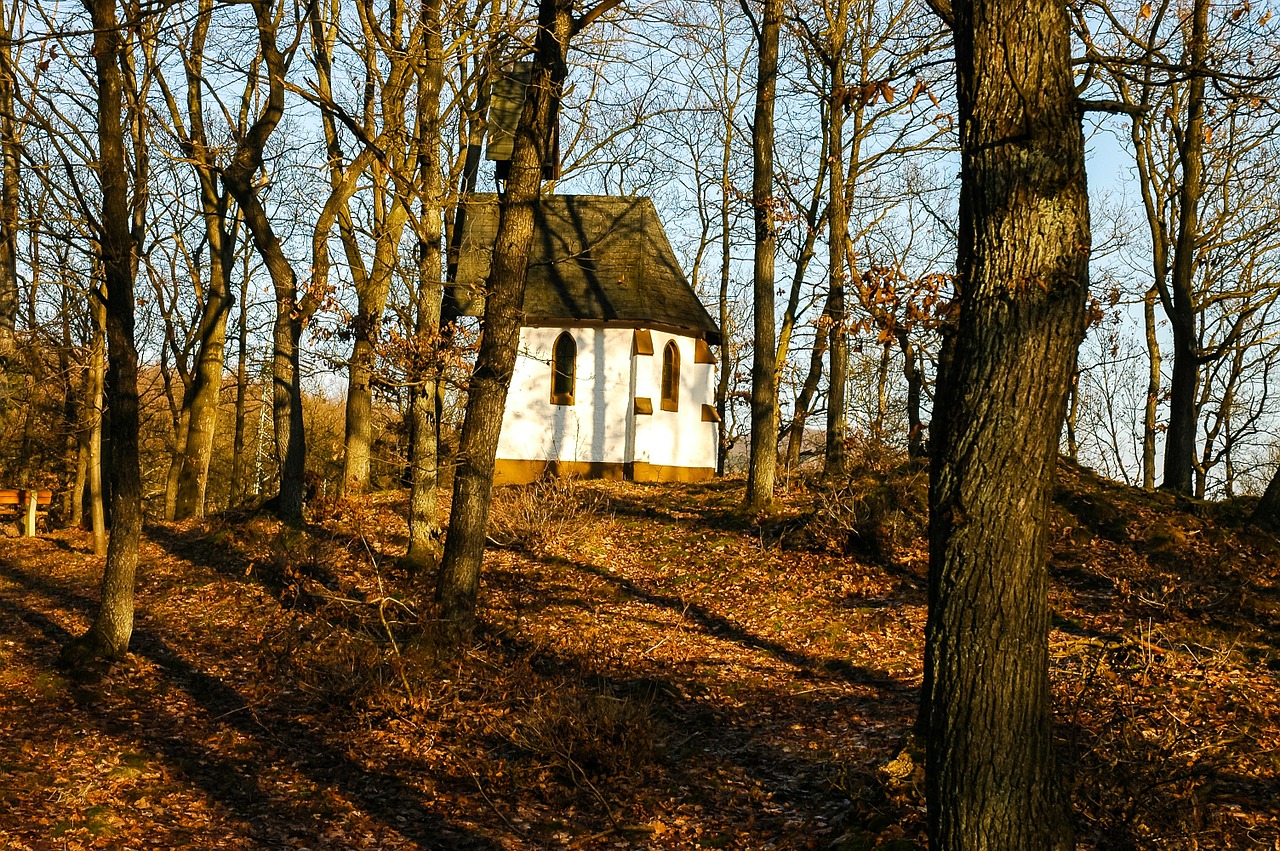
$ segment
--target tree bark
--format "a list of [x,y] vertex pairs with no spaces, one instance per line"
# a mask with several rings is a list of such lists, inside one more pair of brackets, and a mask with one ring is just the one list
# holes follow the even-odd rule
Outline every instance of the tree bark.
[[136,238],[131,231],[132,216],[123,117],[122,35],[116,17],[115,0],[85,0],[94,27],[93,52],[97,91],[97,133],[102,214],[98,239],[105,280],[105,325],[109,355],[106,378],[107,396],[112,418],[110,449],[111,523],[98,611],[88,632],[64,648],[63,661],[80,664],[90,658],[118,659],[127,652],[133,628],[135,574],[141,530],[141,480],[138,451],[139,405],[137,389],[138,357],[135,343],[134,290]]
[[418,160],[421,200],[414,352],[416,379],[410,391],[410,464],[409,539],[406,558],[418,576],[425,576],[439,562],[441,533],[437,512],[439,422],[437,404],[439,368],[435,350],[438,344],[443,292],[441,285],[443,216],[440,162],[440,96],[443,83],[443,60],[441,0],[423,0],[422,11],[425,21],[425,52],[419,85],[418,116]]
[[755,228],[755,250],[753,271],[754,317],[750,453],[745,508],[749,513],[767,510],[773,501],[777,461],[778,426],[777,415],[775,285],[776,233],[773,197],[774,102],[776,90],[779,34],[782,16],[782,0],[764,0],[758,43],[756,98],[753,127],[753,178],[752,199]]
[[958,316],[948,335],[940,374],[934,423],[930,497],[930,582],[922,719],[927,739],[926,787],[931,848],[1003,851],[1065,849],[1073,846],[1065,792],[1058,780],[1052,752],[1049,679],[1046,526],[1068,386],[1084,329],[1090,240],[1082,129],[1070,66],[1069,25],[1065,8],[1053,0],[963,0],[954,4],[961,156]]
[[835,483],[843,478],[846,468],[847,421],[845,414],[849,355],[846,328],[846,244],[849,224],[845,193],[844,144],[844,108],[840,99],[847,96],[844,73],[847,14],[845,3],[840,2],[832,23],[830,58],[831,92],[827,109],[830,166],[829,181],[829,223],[828,256],[829,276],[828,321],[829,380],[825,455],[823,477],[826,482]]
[[[810,361],[806,375],[796,399],[791,423],[787,431],[786,470],[794,470],[800,463],[807,420],[822,373],[822,365],[829,335],[824,333],[820,327],[815,335],[814,344],[810,353]],[[830,295],[828,293],[828,305],[823,314],[824,317],[828,316]]]
[[104,390],[105,386],[106,348],[104,308],[100,300],[95,298],[91,308],[94,324],[89,356],[87,397],[91,406],[91,424],[89,428],[87,448],[87,495],[95,556],[104,556],[107,551],[107,535],[102,474],[103,466],[103,429],[105,410]]
[[272,4],[266,0],[254,0],[253,7],[258,24],[259,44],[267,71],[268,95],[262,111],[240,139],[230,165],[222,173],[223,184],[238,203],[252,239],[273,283],[277,314],[273,323],[272,402],[275,450],[279,473],[279,491],[275,506],[276,515],[288,523],[300,523],[303,519],[305,454],[305,440],[300,381],[299,342],[305,323],[317,305],[312,298],[299,300],[296,277],[259,197],[259,186],[254,182],[263,165],[264,146],[283,116],[285,60],[276,43],[276,23]]
[[1143,489],[1150,492],[1155,488],[1157,418],[1161,381],[1161,353],[1155,318],[1155,301],[1158,292],[1154,287],[1144,295],[1144,327],[1148,356],[1148,378],[1143,421],[1143,436],[1142,475]]
[[566,73],[566,55],[574,24],[570,0],[541,0],[530,81],[515,135],[510,172],[500,200],[499,220],[485,302],[480,347],[468,390],[469,396],[460,439],[451,512],[436,592],[442,616],[458,641],[466,640],[473,628],[497,445],[511,377],[517,353],[529,254],[532,245],[535,209],[540,197],[544,163],[548,162],[556,100],[561,93]]
[[0,369],[7,369],[17,352],[15,333],[19,298],[17,260],[17,236],[19,228],[20,154],[17,124],[14,109],[14,74],[9,12],[0,9]]
[[907,382],[906,411],[908,422],[908,455],[912,458],[920,458],[925,456],[924,431],[921,412],[924,381],[916,350],[906,329],[896,329],[895,336],[904,360],[904,376]]
[[1252,515],[1252,521],[1257,525],[1275,532],[1280,533],[1280,467],[1278,467]]
[[249,256],[245,254],[239,297],[239,326],[237,332],[237,355],[234,433],[232,447],[232,466],[228,507],[239,505],[245,500],[249,492],[248,479],[248,460],[246,456],[246,425],[248,396],[247,361],[249,270]]
[[1182,174],[1178,197],[1178,224],[1170,282],[1172,291],[1164,306],[1169,318],[1173,341],[1173,366],[1170,384],[1170,417],[1165,439],[1164,476],[1160,487],[1177,493],[1190,494],[1192,490],[1192,472],[1196,433],[1196,412],[1195,397],[1199,382],[1199,351],[1196,335],[1198,309],[1194,289],[1194,274],[1198,251],[1200,201],[1204,190],[1202,177],[1205,106],[1205,80],[1207,41],[1208,0],[1195,0],[1191,16],[1189,41],[1185,61],[1190,73],[1187,95],[1187,124],[1179,140],[1178,155]]
[[203,514],[222,388],[225,351],[226,324],[234,300],[231,294],[230,277],[236,246],[236,228],[229,223],[228,197],[218,191],[217,154],[210,149],[204,128],[203,87],[203,50],[213,7],[212,0],[201,0],[187,60],[187,111],[188,133],[182,146],[196,173],[209,257],[209,275],[197,327],[197,350],[195,367],[184,397],[187,423],[173,516],[176,521]]

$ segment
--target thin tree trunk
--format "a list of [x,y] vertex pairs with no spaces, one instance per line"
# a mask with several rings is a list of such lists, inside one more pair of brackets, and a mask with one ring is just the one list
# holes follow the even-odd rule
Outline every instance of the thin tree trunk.
[[1155,490],[1157,418],[1161,381],[1161,353],[1155,318],[1155,301],[1158,296],[1157,291],[1153,286],[1144,296],[1144,325],[1149,364],[1148,381],[1144,408],[1143,431],[1142,479],[1144,490],[1149,492]]
[[240,505],[248,495],[248,463],[245,444],[248,395],[247,364],[247,332],[249,280],[250,276],[249,257],[246,253],[244,259],[239,298],[239,325],[237,335],[237,356],[234,435],[232,449],[232,470],[228,506]]
[[846,469],[846,454],[847,422],[845,412],[849,355],[846,328],[846,262],[845,243],[848,238],[848,215],[845,195],[844,146],[844,109],[840,101],[842,95],[846,96],[844,70],[844,45],[847,22],[844,5],[840,2],[832,27],[831,61],[830,68],[832,90],[827,110],[830,159],[828,219],[830,223],[828,245],[829,286],[828,311],[829,358],[830,362],[825,457],[823,477],[829,484],[843,479]]
[[924,439],[924,431],[921,412],[923,391],[923,377],[918,361],[917,353],[908,333],[904,328],[894,332],[904,359],[904,376],[907,382],[906,409],[908,424],[908,455],[912,458],[920,458],[925,456]]
[[441,0],[424,0],[422,11],[425,21],[425,53],[423,70],[419,83],[419,133],[418,138],[419,176],[422,202],[418,264],[418,288],[415,320],[417,380],[410,391],[410,462],[409,539],[406,557],[420,577],[425,575],[438,564],[441,533],[437,512],[439,422],[437,416],[438,361],[434,354],[441,318],[443,290],[441,286],[442,190],[440,167],[440,131],[439,102],[443,79],[443,51],[441,31]]
[[17,351],[15,335],[19,296],[17,261],[17,236],[19,229],[20,152],[17,124],[15,120],[13,87],[15,82],[10,28],[11,10],[0,8],[0,369],[7,369]]
[[732,243],[730,209],[731,188],[730,169],[732,162],[732,141],[734,137],[734,124],[730,115],[724,123],[725,137],[721,160],[720,214],[721,228],[721,262],[718,297],[719,326],[722,333],[722,341],[719,354],[719,371],[715,393],[717,416],[717,476],[723,476],[726,469],[727,456],[730,449],[728,402],[732,364],[729,340],[729,291],[731,279],[731,251]]
[[1071,462],[1078,462],[1078,443],[1076,429],[1077,418],[1079,403],[1079,372],[1077,368],[1072,375],[1069,390],[1067,413],[1065,421],[1067,448],[1067,456]]
[[88,436],[88,479],[87,483],[90,523],[94,544],[94,555],[101,557],[107,553],[107,536],[102,475],[103,465],[102,447],[103,443],[105,365],[106,347],[104,306],[94,297],[94,302],[90,307],[94,318],[94,328],[89,357],[88,377],[89,387],[87,395],[91,405],[91,424]]
[[541,0],[529,88],[516,130],[509,176],[500,200],[500,211],[482,324],[481,344],[469,386],[469,397],[461,433],[451,512],[436,592],[443,617],[458,640],[465,640],[473,628],[496,452],[507,394],[517,353],[528,262],[533,236],[535,208],[539,202],[544,166],[548,161],[557,101],[566,75],[566,55],[574,24],[570,0]]
[[773,500],[777,461],[778,437],[776,367],[775,278],[776,234],[773,200],[774,105],[777,75],[779,34],[782,16],[782,0],[765,0],[758,42],[758,63],[752,145],[753,149],[753,179],[752,198],[755,229],[755,251],[753,273],[754,328],[751,403],[751,442],[745,510],[752,513],[766,510]]
[[930,846],[940,850],[1046,851],[1073,847],[1066,792],[1057,775],[1052,750],[1048,650],[1047,518],[1069,383],[1084,330],[1090,240],[1083,137],[1071,70],[1069,21],[1064,6],[1052,0],[962,0],[954,3],[961,157],[960,232],[957,269],[958,313],[942,358],[934,420],[930,499],[930,581],[922,719],[927,741],[926,789]]
[[[786,455],[786,467],[788,471],[795,469],[800,463],[807,420],[822,374],[822,365],[829,337],[820,327],[815,336],[808,369],[795,403],[792,420],[788,430],[788,439]],[[827,309],[823,312],[825,318],[828,314],[831,299],[829,292]]]
[[1192,471],[1196,434],[1196,412],[1195,397],[1199,382],[1199,354],[1196,337],[1197,308],[1194,290],[1194,275],[1198,252],[1199,206],[1204,187],[1202,178],[1207,38],[1208,0],[1194,0],[1186,62],[1190,72],[1187,96],[1187,124],[1179,140],[1178,152],[1182,178],[1178,198],[1178,227],[1171,274],[1171,300],[1165,303],[1173,338],[1173,367],[1170,386],[1170,417],[1165,439],[1164,477],[1160,487],[1177,493],[1190,494],[1192,490]]
[[299,300],[296,277],[263,206],[255,180],[262,167],[264,146],[283,116],[285,60],[276,43],[276,25],[273,4],[264,0],[255,0],[252,4],[258,24],[259,45],[267,73],[268,95],[264,108],[247,132],[240,139],[230,165],[222,173],[223,183],[240,207],[244,221],[272,281],[277,309],[272,331],[273,353],[271,365],[273,424],[280,487],[274,509],[279,517],[290,524],[303,521],[305,454],[305,441],[300,378],[299,341],[306,322],[319,303],[311,294]]
[[183,401],[187,422],[174,504],[174,518],[180,520],[204,514],[209,471],[221,398],[224,365],[226,324],[232,305],[230,278],[237,238],[236,228],[228,224],[229,206],[227,195],[218,189],[217,155],[209,146],[204,124],[203,89],[205,83],[203,72],[205,44],[214,4],[211,0],[201,0],[186,60],[188,134],[182,145],[199,181],[201,210],[208,250],[209,274],[197,327],[198,345],[193,373]]

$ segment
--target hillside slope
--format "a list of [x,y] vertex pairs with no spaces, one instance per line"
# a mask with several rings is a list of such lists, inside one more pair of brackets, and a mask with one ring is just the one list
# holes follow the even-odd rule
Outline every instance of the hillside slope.
[[[301,532],[247,513],[149,528],[139,591],[139,621],[131,658],[91,679],[72,679],[52,668],[59,644],[86,627],[101,565],[78,532],[0,542],[0,846],[8,848],[605,848],[922,848],[923,820],[919,759],[908,738],[920,682],[925,604],[924,475],[916,470],[862,469],[840,493],[792,488],[777,513],[756,523],[740,517],[741,480],[682,486],[554,482],[498,492],[483,591],[485,634],[459,660],[433,647],[430,593],[401,572],[404,494],[315,507],[313,525]],[[1243,526],[1234,507],[1179,503],[1106,483],[1085,471],[1063,466],[1053,520],[1053,673],[1061,758],[1072,783],[1083,848],[1258,848],[1280,844],[1280,542]]]

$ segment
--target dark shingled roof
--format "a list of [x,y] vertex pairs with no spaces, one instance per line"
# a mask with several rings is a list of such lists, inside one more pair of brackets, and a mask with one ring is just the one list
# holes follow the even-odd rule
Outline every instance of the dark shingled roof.
[[[554,324],[558,321],[605,321],[641,327],[671,327],[719,343],[719,329],[697,297],[677,261],[650,198],[551,194],[543,197],[535,225],[524,308],[527,325]],[[483,291],[489,272],[498,219],[498,196],[478,193],[469,199],[458,266],[455,296],[466,314],[477,315],[483,310]]]

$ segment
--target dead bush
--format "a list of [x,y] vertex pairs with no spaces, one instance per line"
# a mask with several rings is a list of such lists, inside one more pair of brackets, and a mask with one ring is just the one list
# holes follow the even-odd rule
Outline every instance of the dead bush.
[[846,483],[838,487],[820,490],[815,499],[814,511],[804,530],[804,536],[817,548],[848,555],[861,556],[882,562],[889,561],[925,535],[927,530],[928,478],[924,470],[902,466],[894,469],[861,468],[853,473]]
[[539,759],[545,760],[565,775],[567,780],[576,785],[600,778],[634,775],[659,759],[668,736],[665,726],[657,716],[652,698],[633,694],[613,694],[607,689],[597,691],[578,684],[568,684],[533,697],[518,714],[509,735],[511,743]]
[[543,553],[556,546],[570,546],[582,540],[607,512],[607,504],[602,494],[569,477],[546,476],[531,484],[495,489],[491,505],[488,532],[490,543],[500,547]]

